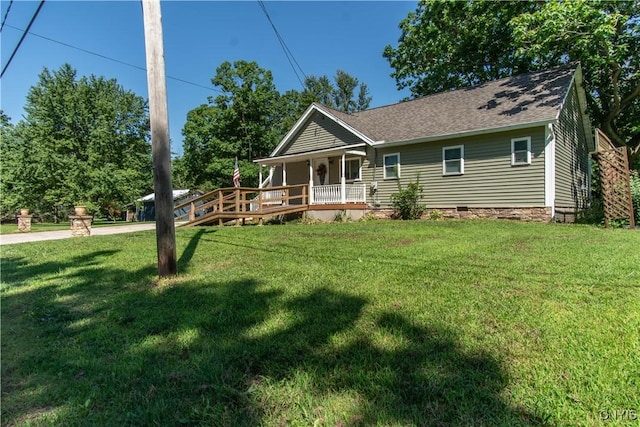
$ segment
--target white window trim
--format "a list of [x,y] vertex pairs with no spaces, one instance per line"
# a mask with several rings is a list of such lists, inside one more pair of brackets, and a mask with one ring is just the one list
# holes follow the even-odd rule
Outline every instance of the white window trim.
[[346,177],[346,166],[350,161],[354,161],[354,160],[358,161],[358,174],[357,178],[353,179],[350,179],[346,178],[346,183],[347,182],[357,182],[362,180],[362,159],[359,157],[348,157],[350,158],[345,158],[345,167],[344,176]]
[[[383,179],[399,179],[401,175],[400,158],[400,154],[401,153],[397,152],[395,153],[391,153],[383,155],[383,165],[382,163],[383,171]],[[386,160],[387,157],[391,157],[393,156],[397,156],[396,171],[396,176],[394,177],[388,177],[387,175]]]
[[[523,137],[515,138],[511,139],[511,166],[515,166],[530,165],[531,163],[531,137],[529,136],[527,137]],[[526,162],[516,162],[515,151],[515,143],[518,141],[522,141],[527,140],[527,158]]]
[[[464,145],[456,145],[454,146],[446,146],[442,148],[442,172],[443,176],[449,176],[464,175]],[[448,173],[446,171],[446,158],[445,154],[447,150],[452,150],[455,149],[460,149],[460,172]]]

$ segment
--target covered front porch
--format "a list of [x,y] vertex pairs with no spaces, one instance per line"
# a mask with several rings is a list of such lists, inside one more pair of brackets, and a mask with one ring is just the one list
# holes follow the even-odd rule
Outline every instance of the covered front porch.
[[[361,181],[363,160],[366,155],[364,144],[358,144],[347,147],[343,147],[255,160],[260,167],[259,178],[259,188],[264,188],[293,185],[308,184],[309,194],[309,205],[333,205],[366,204],[367,192],[367,184]],[[268,168],[266,176],[264,168]]]

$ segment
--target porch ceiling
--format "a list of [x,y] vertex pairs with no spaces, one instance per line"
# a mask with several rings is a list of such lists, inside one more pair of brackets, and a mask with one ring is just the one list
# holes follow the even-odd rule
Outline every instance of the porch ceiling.
[[366,146],[365,142],[364,143],[356,144],[334,148],[294,154],[258,159],[254,160],[254,162],[263,166],[272,166],[279,165],[283,163],[288,163],[318,158],[340,155],[345,154],[366,157],[366,151],[361,149],[362,147]]

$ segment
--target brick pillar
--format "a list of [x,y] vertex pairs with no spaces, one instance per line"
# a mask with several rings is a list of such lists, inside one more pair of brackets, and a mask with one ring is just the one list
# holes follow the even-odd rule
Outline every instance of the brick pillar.
[[32,215],[18,215],[17,217],[18,231],[21,232],[30,232],[31,230]]
[[90,236],[91,232],[91,228],[93,216],[85,215],[71,215],[69,217],[71,225],[71,233],[72,237],[79,237]]

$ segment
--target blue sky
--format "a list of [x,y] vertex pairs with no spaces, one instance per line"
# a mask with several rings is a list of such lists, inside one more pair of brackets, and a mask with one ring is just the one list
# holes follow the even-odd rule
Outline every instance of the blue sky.
[[[167,88],[172,152],[182,154],[182,129],[188,111],[207,101],[207,97],[216,94],[210,81],[221,62],[241,60],[255,61],[262,67],[272,71],[277,89],[281,92],[291,89],[301,90],[301,86],[286,58],[273,30],[257,1],[195,1],[162,1],[166,76],[189,81],[199,86],[168,79]],[[30,87],[37,83],[42,68],[57,69],[66,62],[77,70],[79,76],[92,74],[116,79],[125,88],[147,99],[146,73],[142,70],[83,52],[36,36],[41,36],[140,67],[145,68],[144,34],[141,3],[137,1],[49,1],[44,5],[0,83],[0,106],[15,124],[21,118],[26,96]],[[372,107],[394,103],[409,95],[408,91],[398,91],[388,63],[382,56],[383,48],[389,44],[396,46],[400,33],[398,25],[418,4],[410,1],[329,1],[278,2],[265,0],[265,5],[280,34],[305,74],[334,76],[337,69],[342,69],[368,85],[372,98]],[[22,1],[14,0],[1,33],[1,62],[4,66],[38,5],[38,1]],[[5,17],[10,0],[1,0],[1,18]]]

